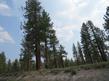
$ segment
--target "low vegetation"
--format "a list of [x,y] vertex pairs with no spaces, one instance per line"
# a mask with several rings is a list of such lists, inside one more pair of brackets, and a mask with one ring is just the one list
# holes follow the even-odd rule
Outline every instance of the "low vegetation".
[[[45,69],[44,69],[37,71],[24,72],[20,73],[22,72],[16,73],[9,73],[5,74],[7,73],[0,74],[0,81],[28,81],[28,79],[31,80],[35,81],[34,80],[38,81],[36,80],[45,81],[55,81],[55,80],[57,76],[57,81],[67,81],[71,79],[71,81],[75,78],[77,78],[73,81],[79,81],[83,79],[85,80],[83,81],[87,81],[91,80],[91,76],[94,80],[95,79],[99,78],[97,79],[100,81],[104,79],[106,81],[104,77],[106,76],[106,78],[108,78],[108,74],[107,73],[109,73],[109,62],[101,62],[103,63],[90,64],[75,66],[70,67],[66,68],[58,68],[49,70]],[[84,79],[87,75],[89,78]],[[96,78],[92,75],[95,75],[97,78]],[[101,76],[102,76],[101,80],[99,80]],[[96,71],[96,75],[94,74]],[[104,71],[105,73],[103,73]],[[43,76],[43,80],[42,78]],[[108,72],[105,72],[106,71]],[[82,77],[79,77],[80,76]]]

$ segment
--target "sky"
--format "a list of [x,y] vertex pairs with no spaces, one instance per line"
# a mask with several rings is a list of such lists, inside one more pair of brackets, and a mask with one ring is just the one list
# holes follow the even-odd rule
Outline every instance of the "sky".
[[[60,44],[62,44],[65,48],[65,49],[68,53],[68,58],[72,58],[72,44],[75,43],[76,45],[77,41],[80,41],[80,31],[82,23],[87,21],[88,20],[92,20],[95,25],[96,26],[100,28],[104,28],[102,26],[104,22],[103,17],[106,11],[106,7],[109,6],[109,0],[38,0],[40,1],[42,6],[49,14],[53,23],[54,23],[54,28],[56,31],[57,38],[59,39]],[[27,0],[0,0],[0,52],[4,51],[5,52],[8,59],[12,59],[12,60],[19,57],[20,53],[21,45],[21,41],[23,37],[23,34],[20,28],[23,17],[23,13],[24,13],[21,7],[25,5],[25,1]]]

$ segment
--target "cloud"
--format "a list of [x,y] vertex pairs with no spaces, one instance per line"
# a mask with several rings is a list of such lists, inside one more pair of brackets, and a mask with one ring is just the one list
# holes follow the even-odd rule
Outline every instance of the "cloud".
[[13,39],[8,32],[3,29],[4,28],[0,26],[0,43],[15,43]]
[[[68,43],[70,41],[76,36],[78,36],[78,34],[74,32],[79,32],[79,31],[77,28],[77,25],[70,24],[68,25],[64,25],[61,27],[54,27],[55,31],[56,29],[56,34],[59,40],[61,40],[61,43]],[[78,38],[79,37],[77,37],[77,38]],[[74,41],[72,41],[72,42],[73,42]],[[78,29],[79,27],[80,28],[79,26]]]
[[11,10],[11,8],[5,3],[0,3],[0,15],[7,16],[11,16],[12,15]]
[[[78,37],[75,35],[74,34],[75,34],[75,30],[78,30],[76,31],[79,35],[80,31],[80,30],[82,23],[87,21],[88,20],[92,20],[94,23],[94,25],[100,28],[103,28],[102,25],[104,21],[103,18],[103,17],[105,13],[107,5],[108,7],[109,1],[109,0],[98,0],[100,1],[96,0],[59,0],[59,3],[56,5],[60,5],[60,9],[56,10],[55,13],[51,13],[54,15],[53,19],[54,21],[58,21],[59,22],[54,24],[58,26],[58,23],[61,23],[58,28],[56,28],[58,34],[56,34],[60,37],[61,35],[61,38],[65,39],[65,36],[66,36],[66,39],[68,39],[69,39],[70,40],[65,40],[68,42],[70,42],[68,41],[76,38]],[[66,33],[67,31],[68,35],[71,31],[71,29],[73,33],[72,32],[73,36],[71,37],[70,37],[65,35]],[[79,36],[78,38],[80,38]],[[61,32],[62,31],[64,32]],[[69,38],[72,38],[70,39]]]

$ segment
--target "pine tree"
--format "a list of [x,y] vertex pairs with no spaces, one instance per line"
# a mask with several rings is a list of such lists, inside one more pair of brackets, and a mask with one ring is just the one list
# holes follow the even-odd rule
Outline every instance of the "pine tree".
[[[106,14],[104,15],[104,19],[105,23],[103,25],[107,35],[106,40],[106,42],[109,42],[109,5],[106,10]],[[109,45],[107,44],[106,43],[107,50],[109,49]],[[108,55],[109,57],[109,52],[107,51]]]
[[26,3],[25,11],[24,18],[25,16],[25,21],[23,27],[24,37],[25,43],[29,42],[29,44],[28,44],[30,48],[29,49],[32,54],[35,54],[36,62],[36,69],[39,70],[41,65],[41,57],[43,56],[45,63],[45,67],[48,68],[50,63],[49,64],[50,56],[53,56],[49,54],[49,52],[51,48],[53,49],[52,52],[54,53],[52,53],[54,56],[54,61],[55,67],[57,67],[57,63],[56,59],[57,53],[57,48],[56,46],[58,45],[58,41],[56,36],[55,34],[55,30],[53,28],[53,23],[52,23],[48,13],[40,6],[40,2],[37,0],[27,0]]
[[67,54],[67,52],[65,51],[63,46],[61,44],[59,47],[59,56],[57,57],[59,57],[58,61],[60,62],[58,62],[61,68],[64,67],[64,62],[63,58],[65,58]]
[[57,68],[58,67],[57,54],[57,48],[59,44],[59,40],[58,42],[57,38],[55,34],[55,30],[51,30],[50,33],[50,37],[49,35],[50,39],[50,49],[53,49],[51,51],[53,55],[53,64],[54,68]]
[[[30,49],[32,48],[30,44],[32,44],[30,42],[25,40],[25,42],[23,39],[22,43],[22,47],[20,57],[20,62],[21,70],[30,71],[31,69],[32,64],[31,66],[31,64],[33,53],[34,52]],[[26,39],[26,38],[25,37],[25,39]]]
[[[107,57],[105,52],[105,44],[104,44],[104,40],[103,39],[104,39],[105,35],[104,36],[101,36],[103,33],[102,31],[93,25],[93,23],[90,21],[87,22],[87,26],[91,29],[93,36],[94,39],[95,41],[95,44],[92,44],[97,46],[93,49],[94,51],[96,48],[97,47],[100,53],[100,54],[103,61],[107,61]],[[99,60],[99,55],[96,50],[94,55],[96,55],[96,58],[95,59],[97,59],[97,56]],[[93,47],[94,47],[94,46]],[[95,56],[94,57],[95,57]]]
[[8,61],[7,68],[7,72],[11,72],[12,70],[12,64],[10,58]]
[[93,61],[92,54],[93,54],[92,50],[92,46],[91,37],[89,32],[89,28],[87,27],[85,23],[82,24],[81,35],[81,39],[82,47],[85,57],[86,64],[87,63],[93,63]]
[[[83,48],[83,50],[85,55],[86,63],[90,58],[90,62],[93,63],[104,61],[107,61],[106,51],[107,49],[105,45],[105,35],[102,30],[98,29],[100,28],[95,27],[91,21],[89,21],[85,24],[83,24],[81,31],[81,41]],[[88,54],[89,53],[91,54]]]
[[67,57],[64,62],[64,66],[67,67],[71,66],[70,65],[70,61]]
[[0,55],[0,73],[2,73],[6,72],[6,57],[4,52],[1,52]]
[[104,16],[105,23],[104,24],[104,28],[107,32],[108,34],[109,32],[109,7],[107,7],[106,14]]
[[45,63],[45,67],[48,68],[49,66],[49,57],[48,53],[49,47],[48,47],[50,42],[50,38],[49,35],[51,30],[53,30],[53,26],[51,25],[53,25],[50,18],[48,13],[44,10],[43,10],[41,18],[41,26],[43,30],[42,31],[42,37],[41,35],[42,39],[42,42],[44,42],[44,49]]
[[75,44],[73,44],[73,55],[74,59],[77,64],[79,63],[78,59],[78,55],[77,50]]
[[40,20],[41,22],[41,13],[42,7],[40,6],[40,2],[37,0],[27,0],[26,3],[25,12],[24,16],[26,20],[25,21],[23,27],[24,33],[26,36],[26,41],[32,42],[31,43],[31,49],[29,50],[33,50],[34,55],[35,53],[36,63],[36,69],[39,70],[41,65],[41,61],[40,56],[41,58],[40,53],[40,46],[41,40],[42,36],[41,38],[42,30],[40,26],[41,26]]
[[20,70],[19,63],[19,62],[16,58],[12,64],[12,72],[18,72]]
[[85,62],[83,52],[81,46],[79,42],[77,42],[78,52],[80,58],[80,62],[84,64]]

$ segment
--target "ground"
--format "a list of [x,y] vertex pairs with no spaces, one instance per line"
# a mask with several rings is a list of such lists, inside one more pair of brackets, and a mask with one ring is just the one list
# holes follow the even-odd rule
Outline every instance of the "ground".
[[0,81],[109,81],[109,62],[107,63],[93,64],[89,65],[85,65],[73,67],[65,68],[57,69],[47,70],[43,70],[45,69],[38,71],[24,72],[8,73],[0,74]]
[[109,81],[109,69],[101,69],[97,70],[93,69],[91,70],[83,70],[79,71],[74,75],[69,74],[71,73],[66,73],[62,71],[57,73],[53,72],[55,73],[48,72],[46,73],[42,73],[42,71],[36,72],[34,72],[24,73],[20,75],[21,74],[15,74],[11,76],[8,75],[4,77],[2,76],[0,77],[0,81]]

